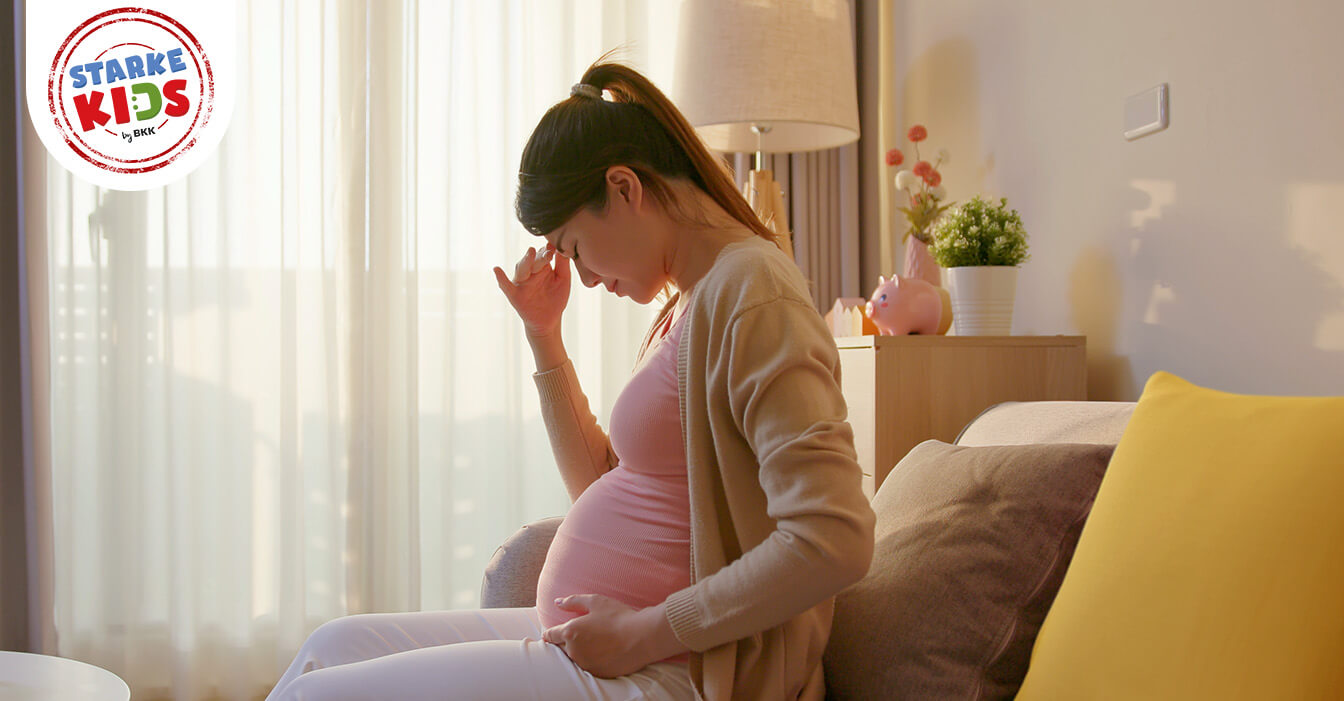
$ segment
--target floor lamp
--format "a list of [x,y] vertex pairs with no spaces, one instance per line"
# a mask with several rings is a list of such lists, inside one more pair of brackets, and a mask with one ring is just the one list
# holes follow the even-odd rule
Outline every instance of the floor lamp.
[[755,152],[754,166],[744,186],[744,194],[762,220],[778,235],[787,253],[793,257],[792,238],[782,192],[771,171],[763,168],[763,153],[802,152],[836,147],[857,141],[859,130],[851,8],[848,0],[682,0],[673,99],[712,151]]

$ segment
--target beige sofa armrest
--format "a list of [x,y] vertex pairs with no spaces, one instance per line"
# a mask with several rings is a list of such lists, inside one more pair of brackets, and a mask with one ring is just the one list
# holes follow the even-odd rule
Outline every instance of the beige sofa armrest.
[[530,607],[535,605],[537,582],[549,548],[563,517],[553,517],[525,525],[511,536],[496,550],[484,573],[481,594],[481,608],[501,608]]
[[1036,443],[1085,443],[1113,445],[1117,444],[1135,406],[1133,402],[1075,401],[1031,401],[1027,402],[1005,402],[991,406],[970,422],[956,439],[955,444],[970,446],[1031,444]]

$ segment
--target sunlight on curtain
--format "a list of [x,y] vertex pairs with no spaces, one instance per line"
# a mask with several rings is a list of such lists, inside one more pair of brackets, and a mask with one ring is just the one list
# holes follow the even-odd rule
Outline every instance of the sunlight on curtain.
[[[211,160],[183,182],[143,193],[109,192],[82,183],[49,161],[46,177],[52,380],[54,602],[59,654],[104,666],[126,679],[135,699],[254,699],[267,691],[309,632],[324,621],[349,613],[474,607],[484,565],[498,544],[526,521],[564,513],[568,503],[545,438],[521,326],[495,285],[490,266],[511,264],[534,240],[512,216],[517,165],[526,137],[547,107],[565,97],[588,63],[613,46],[661,85],[670,86],[677,4],[668,0],[340,1],[257,2],[240,2],[238,70],[242,85],[228,134]],[[604,423],[653,311],[575,284],[565,323],[566,341],[595,412]]]

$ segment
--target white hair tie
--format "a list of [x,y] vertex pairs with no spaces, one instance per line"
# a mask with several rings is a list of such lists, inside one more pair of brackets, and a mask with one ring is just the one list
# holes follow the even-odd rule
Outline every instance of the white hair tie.
[[577,96],[579,95],[593,99],[602,100],[602,93],[601,89],[593,85],[581,82],[572,86],[571,91],[571,96]]

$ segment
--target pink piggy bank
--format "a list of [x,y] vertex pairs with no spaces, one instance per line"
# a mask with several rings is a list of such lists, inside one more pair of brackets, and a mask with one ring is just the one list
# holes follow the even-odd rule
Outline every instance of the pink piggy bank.
[[897,275],[890,279],[879,277],[879,283],[866,306],[867,315],[883,335],[928,334],[938,334],[943,310],[942,299],[936,287],[928,282],[915,278],[905,278]]

